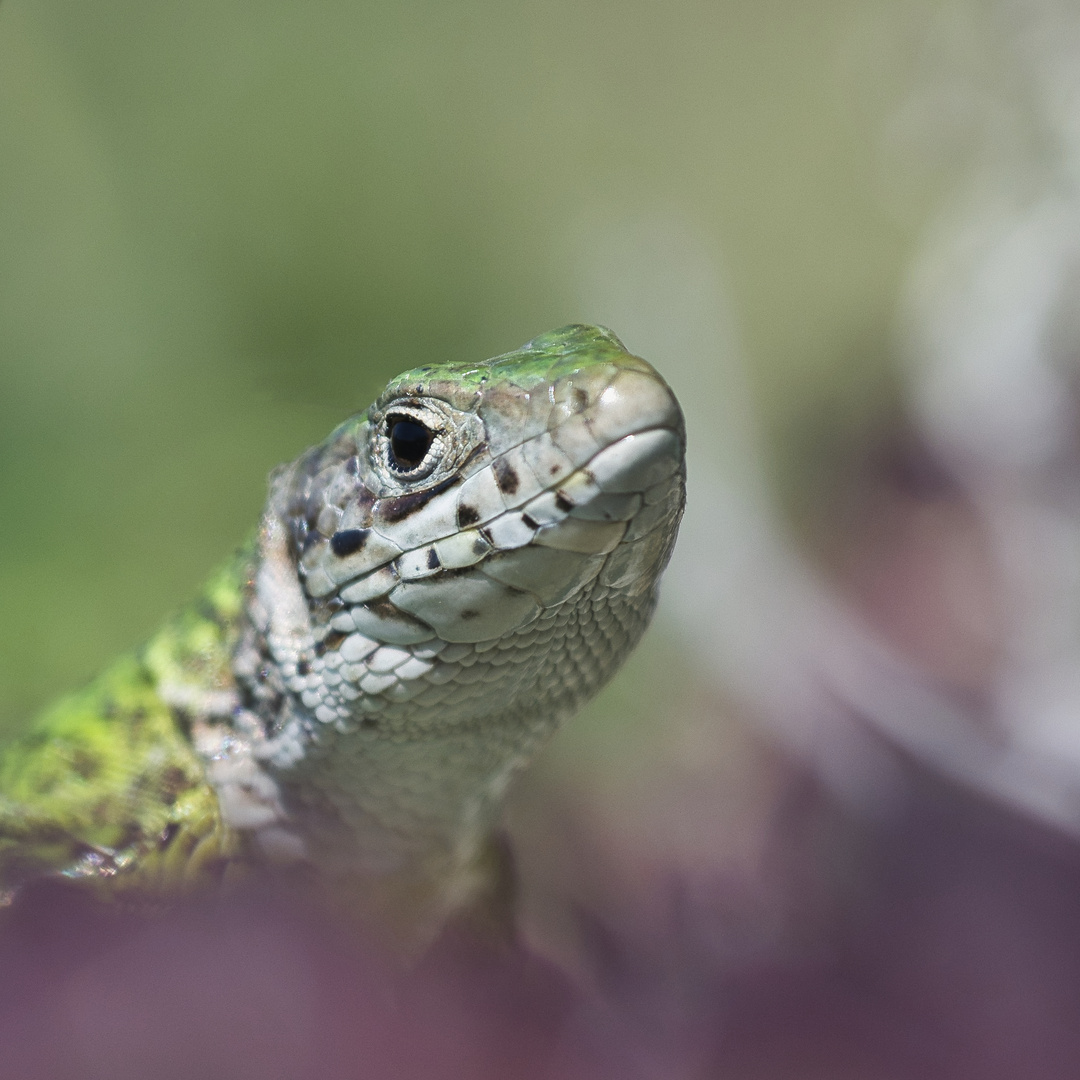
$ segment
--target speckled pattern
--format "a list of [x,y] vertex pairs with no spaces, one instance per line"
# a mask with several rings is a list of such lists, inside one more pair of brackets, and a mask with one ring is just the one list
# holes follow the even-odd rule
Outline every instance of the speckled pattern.
[[230,661],[239,633],[245,582],[253,553],[243,551],[214,576],[195,604],[167,622],[142,651],[120,659],[88,687],[57,702],[43,714],[27,735],[6,749],[0,764],[0,906],[11,899],[20,884],[43,874],[56,874],[94,888],[103,896],[123,896],[157,904],[163,896],[215,887],[243,863],[241,837],[224,826],[214,791],[207,785],[204,765],[191,744],[189,722],[196,709],[231,708],[237,694]]
[[519,350],[479,364],[427,364],[395,378],[366,413],[351,419],[274,477],[254,556],[233,573],[243,602],[227,625],[229,678],[211,677],[186,662],[160,678],[159,694],[204,765],[225,831],[242,839],[249,854],[273,864],[303,864],[368,908],[409,912],[401,920],[433,928],[472,895],[505,787],[549,733],[607,681],[637,642],[654,609],[657,580],[671,552],[684,500],[684,425],[672,393],[648,364],[628,354],[610,331],[573,325],[535,339]]

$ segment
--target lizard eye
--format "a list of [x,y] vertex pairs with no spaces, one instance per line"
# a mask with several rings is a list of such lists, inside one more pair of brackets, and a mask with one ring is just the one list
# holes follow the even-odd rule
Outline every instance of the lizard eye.
[[424,462],[432,443],[434,435],[427,427],[410,417],[390,415],[387,421],[389,435],[388,448],[389,465],[395,472],[406,473],[415,470]]

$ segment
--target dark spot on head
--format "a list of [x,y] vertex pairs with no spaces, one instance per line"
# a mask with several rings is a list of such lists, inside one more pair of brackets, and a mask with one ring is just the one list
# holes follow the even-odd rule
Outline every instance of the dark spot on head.
[[549,469],[549,474],[553,476],[557,475],[559,471],[560,467],[557,463],[551,465]]
[[528,513],[522,513],[521,518],[524,524],[531,529],[539,529],[539,523],[534,520]]
[[360,471],[359,456],[354,454],[347,459],[345,463],[345,469],[347,473],[353,476],[358,476]]
[[403,519],[422,507],[436,495],[460,481],[460,474],[448,478],[424,490],[380,500],[375,507],[376,514],[385,522],[392,523]]
[[359,487],[353,498],[354,511],[358,516],[361,527],[365,527],[370,524],[372,507],[375,501],[375,495],[365,487]]
[[588,405],[588,396],[587,392],[579,387],[574,387],[571,391],[571,397],[574,411],[579,412],[584,411]]
[[307,676],[311,670],[309,661],[302,659],[297,664],[297,673],[301,676]]
[[505,459],[499,458],[494,461],[494,471],[497,484],[500,490],[505,494],[512,495],[517,492],[520,482],[517,472]]
[[317,656],[322,656],[328,651],[336,650],[348,635],[340,631],[335,630],[328,634],[323,641],[316,643],[315,650]]
[[331,550],[335,556],[342,558],[352,554],[361,549],[368,538],[369,530],[363,529],[351,529],[335,532],[330,541]]
[[315,542],[319,534],[310,528],[310,524],[306,518],[294,517],[291,520],[291,532],[294,550],[298,554],[302,554]]
[[575,504],[561,491],[557,491],[555,495],[555,503],[558,509],[565,513],[569,513],[573,509]]
[[480,612],[472,609],[467,609],[460,612],[460,618],[463,620],[470,620],[479,617]]
[[427,567],[431,570],[435,570],[439,568],[441,564],[437,553],[434,548],[430,548],[427,553]]
[[378,617],[394,621],[411,623],[417,621],[397,608],[389,598],[384,596],[367,602],[363,606]]
[[180,830],[180,825],[176,822],[170,822],[165,827],[160,834],[158,840],[158,847],[163,850],[169,846],[169,845]]
[[479,521],[480,516],[477,509],[467,504],[460,504],[457,513],[457,522],[459,527],[467,527],[474,524]]
[[378,721],[375,717],[369,716],[363,716],[360,721],[360,726],[363,728],[373,729],[378,727]]

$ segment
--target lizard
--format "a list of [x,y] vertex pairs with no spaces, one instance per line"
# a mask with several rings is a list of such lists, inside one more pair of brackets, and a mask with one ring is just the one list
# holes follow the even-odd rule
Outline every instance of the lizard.
[[423,950],[461,912],[506,907],[508,868],[496,831],[506,789],[557,728],[606,683],[636,645],[655,610],[659,577],[672,552],[685,498],[685,429],[679,405],[663,379],[605,328],[573,324],[535,338],[517,350],[480,363],[431,360],[392,379],[374,403],[270,477],[268,502],[254,538],[212,578],[194,603],[166,622],[142,649],[117,661],[90,685],[49,707],[0,757],[0,905],[13,903],[30,882],[56,879],[121,905],[144,907],[227,889],[259,872],[302,881],[338,909],[383,924],[406,950]]

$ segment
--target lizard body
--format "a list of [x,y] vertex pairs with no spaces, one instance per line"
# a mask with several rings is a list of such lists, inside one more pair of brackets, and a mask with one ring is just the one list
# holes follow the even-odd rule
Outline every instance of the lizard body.
[[654,609],[658,578],[672,550],[684,499],[684,430],[677,402],[658,374],[604,329],[572,325],[539,337],[513,353],[475,364],[432,363],[395,377],[372,406],[272,476],[268,503],[255,541],[214,577],[197,602],[165,625],[142,651],[117,663],[88,688],[58,703],[0,759],[0,887],[10,899],[27,880],[58,874],[110,897],[145,903],[222,886],[252,870],[302,877],[343,907],[386,923],[409,948],[422,947],[449,918],[498,888],[493,834],[505,789],[552,732],[608,680],[639,639]]

